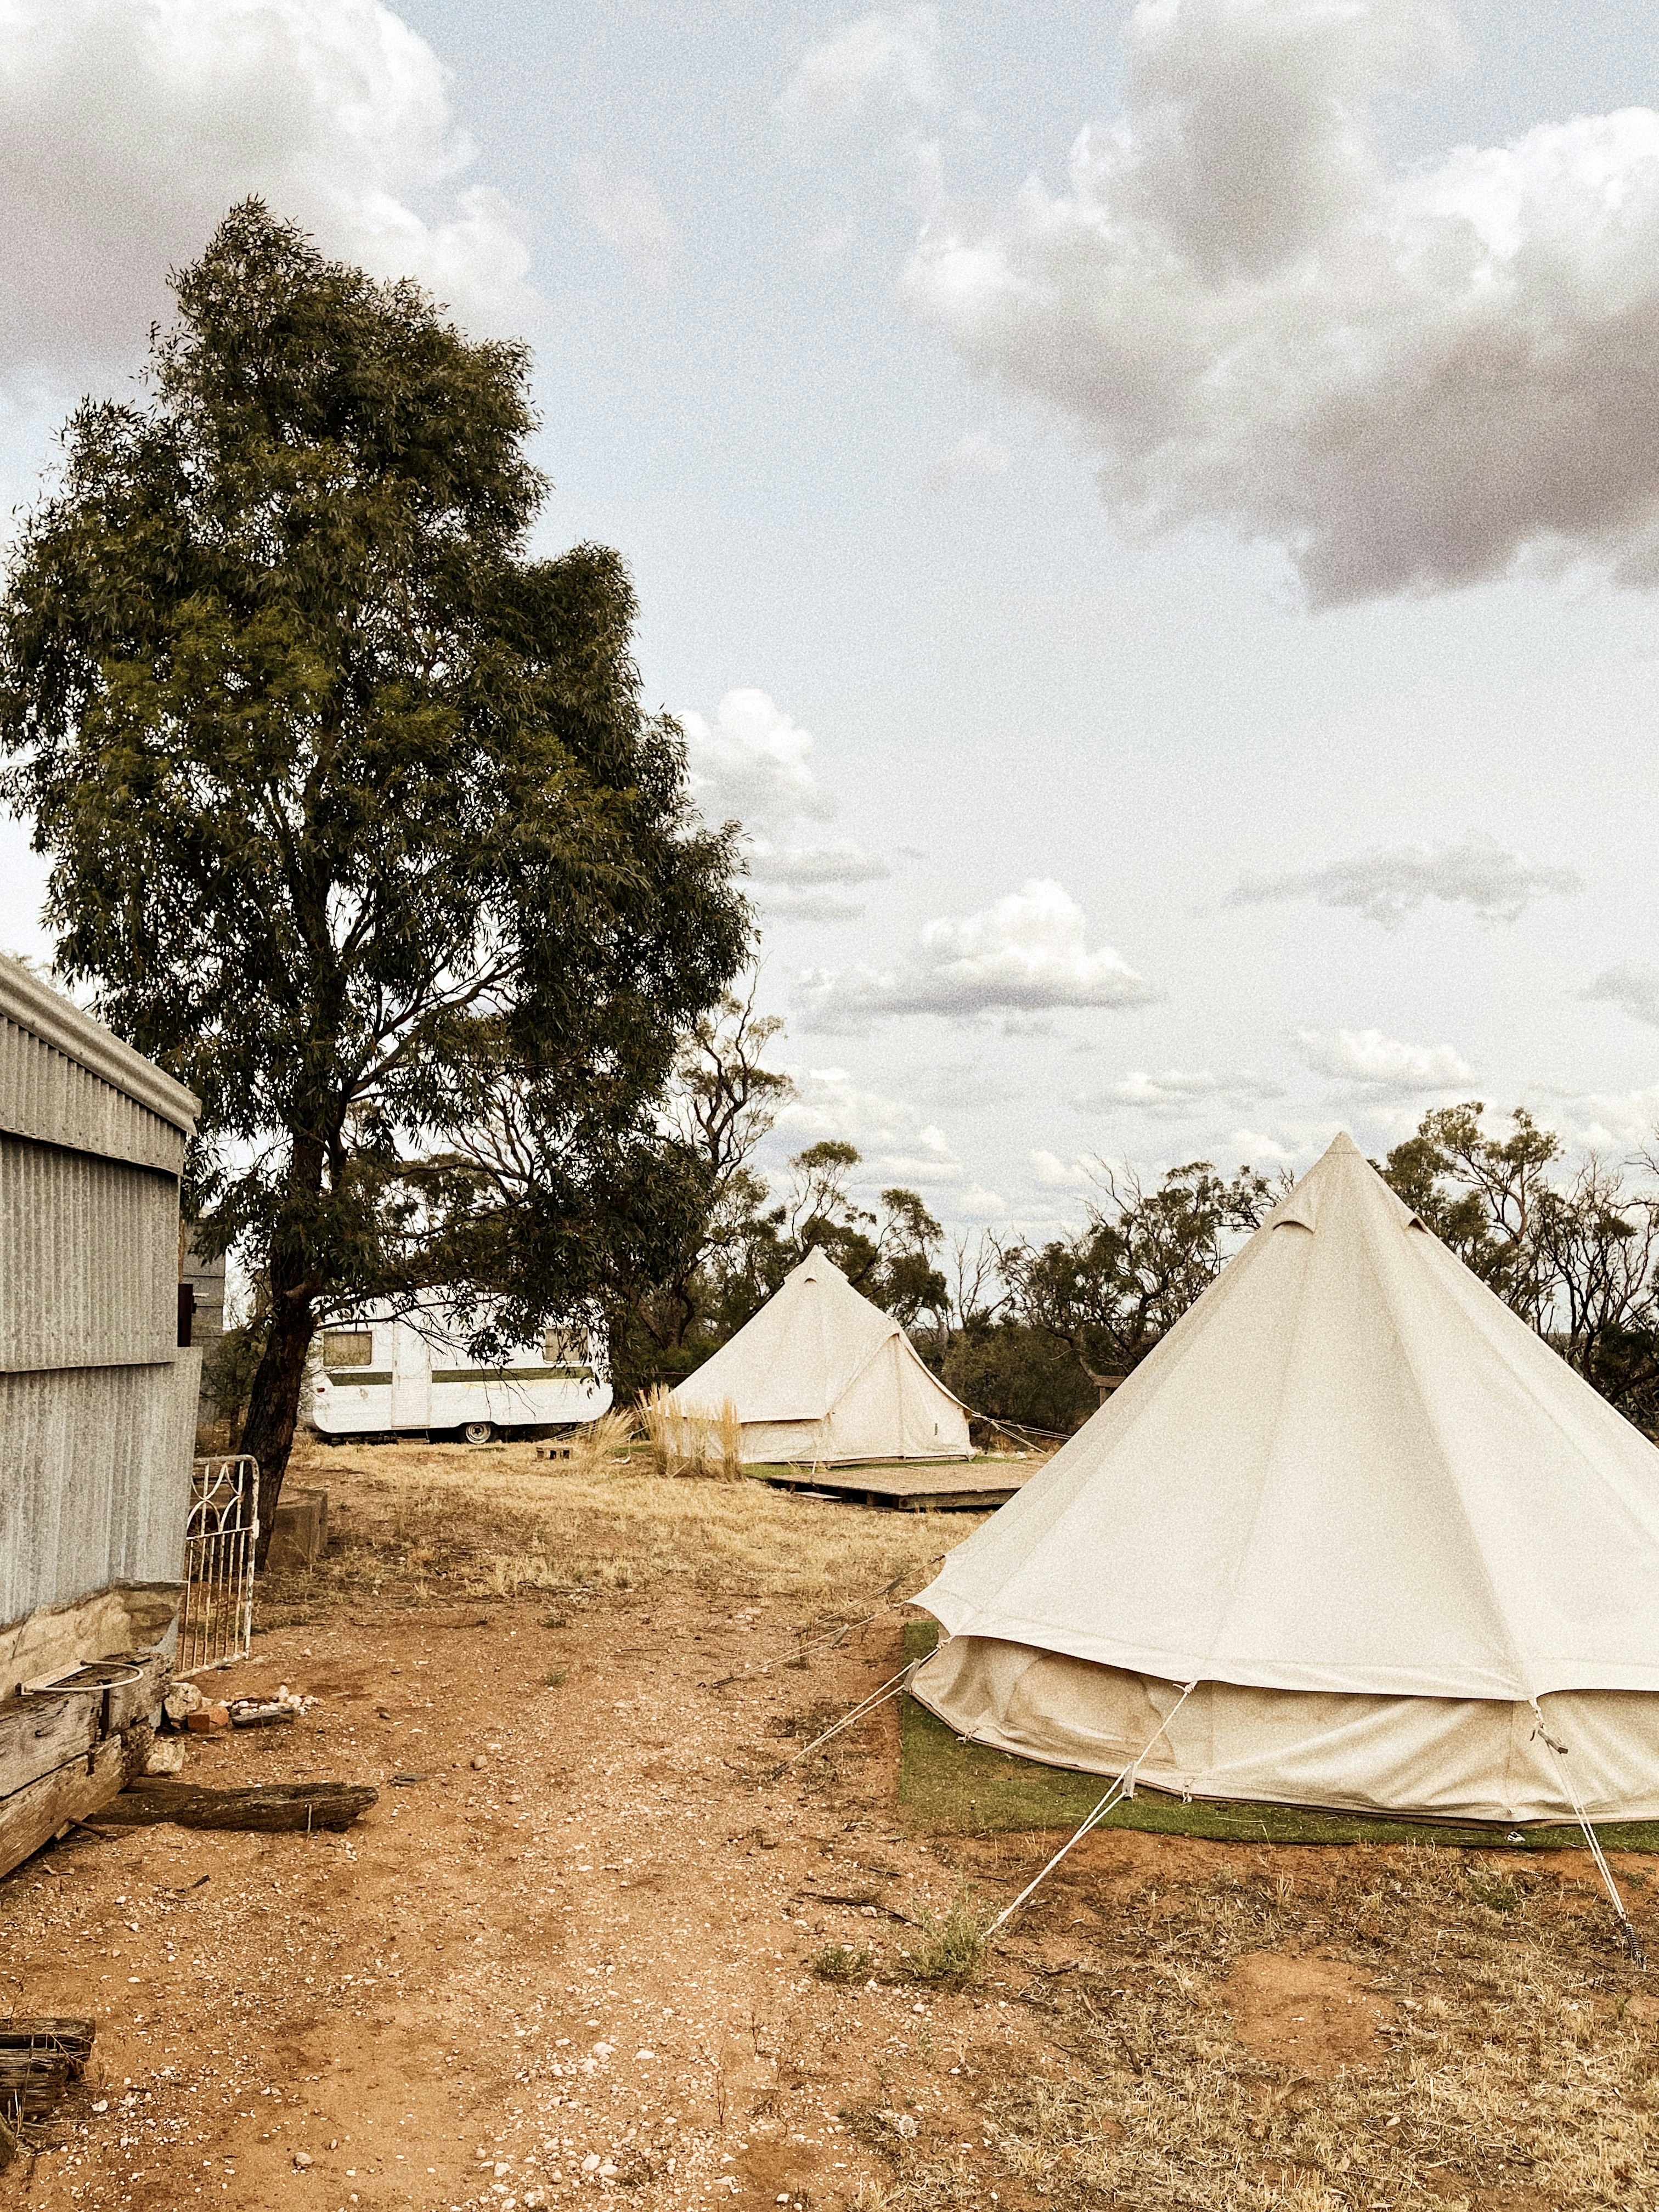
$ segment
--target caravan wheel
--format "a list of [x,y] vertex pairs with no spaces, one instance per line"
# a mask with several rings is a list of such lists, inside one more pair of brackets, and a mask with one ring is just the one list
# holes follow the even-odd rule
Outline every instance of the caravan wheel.
[[492,1442],[495,1432],[493,1425],[486,1420],[469,1422],[463,1425],[461,1431],[462,1440],[470,1445],[480,1446]]

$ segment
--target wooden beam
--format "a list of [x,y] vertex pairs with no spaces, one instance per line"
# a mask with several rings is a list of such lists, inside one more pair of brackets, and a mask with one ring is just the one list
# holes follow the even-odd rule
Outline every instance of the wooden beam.
[[0,1802],[0,1876],[9,1872],[71,1821],[91,1819],[124,1789],[130,1766],[141,1761],[150,1738],[148,1728],[136,1728],[127,1733],[106,1737],[87,1754],[28,1784]]
[[76,1675],[77,1686],[24,1692],[0,1701],[0,1821],[6,1802],[22,1789],[90,1752],[100,1741],[142,1722],[158,1705],[171,1669],[164,1654],[150,1651],[116,1656],[87,1665]]
[[379,1800],[374,1789],[332,1782],[215,1790],[154,1777],[143,1777],[104,1808],[100,1816],[102,1825],[143,1826],[170,1821],[182,1827],[283,1832],[343,1830]]

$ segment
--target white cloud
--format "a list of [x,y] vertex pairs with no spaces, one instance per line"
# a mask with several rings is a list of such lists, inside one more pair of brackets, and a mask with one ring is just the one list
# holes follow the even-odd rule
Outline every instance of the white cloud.
[[1265,1133],[1242,1128],[1234,1131],[1229,1141],[1231,1152],[1240,1160],[1258,1167],[1288,1164],[1296,1155],[1277,1139]]
[[896,111],[937,106],[942,94],[938,64],[939,27],[937,8],[920,4],[893,12],[872,12],[806,52],[776,102],[777,112],[789,122],[817,125],[851,123],[872,108]]
[[643,177],[628,174],[612,176],[591,159],[573,163],[584,215],[594,228],[653,290],[666,289],[678,240],[675,226],[655,187]]
[[861,1085],[845,1068],[791,1068],[787,1070],[796,1086],[795,1094],[780,1114],[777,1127],[791,1137],[810,1143],[833,1137],[865,1148],[890,1152],[914,1147],[924,1119],[914,1106]]
[[1652,1146],[1659,1142],[1659,1084],[1625,1092],[1559,1093],[1555,1099],[1534,1105],[1535,1117],[1575,1149],[1607,1153]]
[[1085,912],[1058,882],[1035,878],[978,914],[930,920],[921,932],[919,957],[889,971],[862,966],[842,971],[811,970],[804,976],[798,999],[808,1029],[834,1032],[862,1030],[877,1016],[927,1013],[963,1019],[999,1011],[1017,1018],[1068,1008],[1120,1008],[1152,1003],[1158,994],[1109,946],[1089,947]]
[[1097,1176],[1091,1172],[1089,1161],[1079,1155],[1068,1164],[1049,1150],[1037,1149],[1030,1152],[1030,1160],[1034,1179],[1038,1185],[1048,1189],[1082,1190],[1097,1187]]
[[835,812],[835,803],[811,765],[815,743],[763,690],[748,688],[729,690],[720,700],[713,725],[694,711],[679,716],[685,733],[691,787],[704,815],[711,820],[736,817],[757,836],[769,838],[787,836],[802,817],[827,820]]
[[827,922],[861,919],[866,910],[863,902],[831,890],[798,889],[769,884],[763,886],[759,902],[768,920]]
[[757,841],[750,845],[746,854],[749,873],[757,882],[800,888],[840,884],[854,884],[882,879],[890,872],[885,864],[850,844],[827,844],[805,848],[780,848]]
[[928,482],[940,490],[966,479],[994,477],[1007,473],[1012,464],[1009,452],[983,432],[966,432],[928,471]]
[[1425,1046],[1393,1040],[1376,1030],[1322,1031],[1304,1028],[1297,1033],[1303,1056],[1312,1071],[1373,1091],[1411,1094],[1455,1088],[1476,1080],[1468,1063],[1451,1044]]
[[749,874],[762,888],[765,909],[775,917],[823,921],[856,918],[864,910],[859,903],[831,896],[833,888],[883,879],[890,872],[886,863],[848,842],[802,844],[799,840],[805,824],[832,817],[836,804],[811,765],[815,740],[763,690],[744,687],[723,696],[712,725],[697,713],[682,714],[691,790],[705,818],[715,823],[734,818],[744,825],[743,854]]
[[952,1200],[949,1211],[953,1220],[983,1223],[1003,1218],[1009,1213],[1007,1201],[999,1194],[975,1182]]
[[1604,970],[1583,995],[1589,1000],[1615,1003],[1630,1018],[1659,1027],[1659,969],[1645,963],[1628,963]]
[[1542,125],[1501,147],[1457,149],[1437,164],[1390,172],[1368,118],[1373,99],[1443,71],[1458,51],[1453,9],[1438,0],[1140,0],[1127,27],[1126,104],[1115,123],[1082,130],[1060,192],[1032,179],[999,219],[936,216],[909,263],[908,296],[974,366],[1068,418],[1098,458],[1101,492],[1121,528],[1143,537],[1205,518],[1285,548],[1316,603],[1449,587],[1508,570],[1521,558],[1590,557],[1633,582],[1659,576],[1659,447],[1650,431],[1659,393],[1659,114],[1644,107]]
[[1170,1069],[1158,1076],[1136,1069],[1104,1090],[1079,1097],[1077,1103],[1082,1111],[1103,1111],[1125,1107],[1159,1119],[1183,1118],[1216,1101],[1274,1098],[1283,1095],[1283,1085],[1248,1073],[1220,1079],[1209,1071],[1189,1073]]
[[1532,898],[1541,894],[1577,892],[1583,888],[1583,878],[1570,868],[1541,864],[1505,849],[1488,837],[1469,836],[1461,844],[1380,848],[1317,869],[1268,878],[1246,876],[1224,902],[1236,907],[1308,899],[1331,908],[1355,910],[1390,928],[1428,900],[1468,906],[1484,921],[1515,921]]
[[[498,191],[455,185],[475,151],[454,121],[442,68],[428,45],[381,0],[5,0],[0,6],[0,192],[7,214],[0,238],[0,376],[53,384],[137,350],[152,319],[166,314],[165,271],[194,258],[229,205],[252,193],[313,231],[325,250],[352,258],[379,276],[414,275],[466,322],[489,331],[512,327],[533,308],[525,219]],[[447,208],[428,219],[415,205],[448,194]]]
[[943,1130],[911,1103],[861,1086],[845,1069],[790,1069],[797,1091],[779,1116],[777,1129],[792,1150],[832,1137],[854,1144],[864,1156],[856,1182],[860,1190],[873,1191],[896,1184],[921,1190],[936,1212],[954,1221],[997,1218],[1007,1210],[1002,1197],[981,1186],[960,1158]]

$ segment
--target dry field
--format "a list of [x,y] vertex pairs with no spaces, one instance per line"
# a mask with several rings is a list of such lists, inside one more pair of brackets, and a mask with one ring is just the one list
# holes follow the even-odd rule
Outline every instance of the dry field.
[[[319,1573],[266,1591],[254,1659],[224,1679],[228,1691],[289,1682],[321,1700],[299,1725],[193,1747],[199,1779],[339,1778],[379,1786],[378,1807],[345,1838],[128,1831],[59,1846],[0,1882],[0,2009],[94,2014],[100,2026],[92,2077],[0,2185],[0,2208],[527,2209],[567,2202],[874,2212],[1181,2207],[1197,2212],[1372,2212],[1395,2207],[1556,2212],[1659,2203],[1659,1992],[1620,1954],[1582,1855],[1242,1846],[1117,1831],[1089,1838],[999,1945],[983,1953],[975,1931],[1044,1859],[1056,1838],[915,1833],[898,1808],[893,1706],[811,1757],[780,1764],[901,1664],[903,1595],[973,1522],[817,1504],[741,1484],[654,1480],[639,1462],[538,1463],[527,1447],[315,1449],[294,1475],[329,1486],[335,1540]],[[1659,1955],[1650,1860],[1620,1862],[1635,1917]]]

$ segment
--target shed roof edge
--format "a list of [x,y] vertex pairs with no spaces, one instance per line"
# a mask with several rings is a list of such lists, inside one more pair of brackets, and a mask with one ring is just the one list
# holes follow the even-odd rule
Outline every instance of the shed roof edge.
[[136,1049],[32,975],[21,963],[0,953],[0,1013],[189,1136],[194,1131],[201,1103],[195,1095]]

